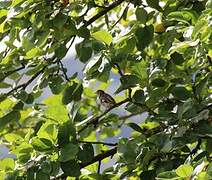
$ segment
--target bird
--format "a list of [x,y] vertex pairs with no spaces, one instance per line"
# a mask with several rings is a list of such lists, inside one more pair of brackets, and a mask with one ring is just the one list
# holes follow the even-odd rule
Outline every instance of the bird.
[[112,107],[116,105],[116,103],[112,96],[106,93],[102,90],[97,90],[96,93],[97,94],[100,101],[100,104],[106,108],[106,109],[110,109]]

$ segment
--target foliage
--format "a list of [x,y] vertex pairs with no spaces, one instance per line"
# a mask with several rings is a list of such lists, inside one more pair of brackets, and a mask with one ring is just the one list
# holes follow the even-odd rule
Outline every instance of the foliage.
[[[212,54],[211,44],[212,0],[148,0],[144,1],[136,0],[68,0],[0,0],[0,37],[1,41],[0,60],[0,131],[1,143],[7,146],[12,154],[16,155],[16,159],[6,158],[0,160],[0,179],[62,179],[78,177],[82,179],[156,179],[160,180],[171,179],[212,179],[212,133],[211,90],[212,80],[211,76]],[[109,86],[112,72],[120,77],[120,86],[116,88],[115,100],[119,103],[103,112],[96,104],[95,88],[90,84],[98,82],[101,90]],[[66,72],[74,67],[65,67],[62,60],[75,45],[77,61],[84,63],[84,77],[80,79],[77,73],[69,76]],[[117,135],[121,132],[119,128],[126,125],[133,130],[129,137],[122,137],[115,143],[105,143],[106,139]],[[137,124],[130,120],[132,116],[143,113],[148,114],[143,123]],[[107,162],[112,156],[114,164],[100,172],[101,162]],[[128,116],[120,116],[111,112],[114,108],[121,109],[123,106]],[[48,98],[42,94],[49,91]]]

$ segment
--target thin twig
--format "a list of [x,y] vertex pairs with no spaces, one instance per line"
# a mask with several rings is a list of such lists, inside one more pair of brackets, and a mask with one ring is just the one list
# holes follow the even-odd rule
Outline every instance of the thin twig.
[[75,40],[76,36],[75,34],[73,37],[72,35],[72,39],[70,44],[68,48],[68,52],[69,51],[73,44]]
[[117,143],[113,143],[101,142],[97,141],[99,142],[87,141],[78,140],[77,142],[81,143],[90,144],[100,144],[110,146],[117,146]]
[[124,16],[127,11],[128,11],[128,7],[130,3],[131,2],[129,2],[124,9],[119,19],[114,23],[110,29],[111,30],[119,23]]
[[98,19],[103,16],[111,10],[118,6],[119,5],[126,0],[118,0],[114,2],[107,7],[105,8],[97,14],[92,17],[87,21],[85,22],[83,26],[86,27],[90,25]]
[[100,174],[101,166],[101,159],[98,163],[97,175],[98,174]]
[[18,68],[10,71],[5,72],[5,74],[3,71],[4,76],[0,78],[0,82],[4,80],[6,78],[14,73],[19,71],[25,68],[25,66],[22,66]]
[[[117,68],[118,72],[121,77],[125,75],[124,74],[121,69],[119,65],[117,64],[119,63],[114,63],[113,65]],[[128,96],[131,101],[132,101],[132,89],[130,88],[128,88]]]
[[119,120],[122,120],[121,124],[117,127],[121,127],[126,121],[126,120],[130,118],[141,114],[142,113],[144,112],[137,112],[139,113],[134,113],[124,116],[119,117]]
[[121,69],[119,65],[116,63],[112,64],[116,67],[120,76],[124,76],[124,74]]
[[63,73],[64,77],[67,82],[70,82],[70,78],[69,80],[68,76],[66,72],[66,69],[65,69],[63,64],[60,59],[58,62],[60,66]]
[[41,74],[42,74],[47,67],[47,65],[44,66],[44,67],[33,76],[31,77],[33,78],[31,78],[25,83],[19,85],[14,88],[5,94],[7,96],[11,95],[14,91],[16,91],[20,89],[24,89],[30,84]]

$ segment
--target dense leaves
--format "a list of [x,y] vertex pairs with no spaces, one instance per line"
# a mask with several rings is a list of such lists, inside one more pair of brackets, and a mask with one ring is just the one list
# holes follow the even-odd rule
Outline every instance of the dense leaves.
[[[6,150],[7,154],[0,152],[0,179],[84,179],[139,179],[150,180],[191,179],[206,180],[212,179],[212,103],[211,99],[212,75],[212,52],[211,48],[212,32],[212,0],[188,0],[184,1],[174,0],[113,0],[57,0],[0,0],[0,142]],[[96,100],[96,92],[99,88],[114,96],[116,104],[105,110]]]

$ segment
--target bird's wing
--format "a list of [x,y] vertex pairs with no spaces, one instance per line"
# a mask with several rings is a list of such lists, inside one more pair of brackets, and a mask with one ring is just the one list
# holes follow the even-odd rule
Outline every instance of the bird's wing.
[[111,103],[115,104],[116,103],[113,97],[108,94],[105,93],[105,98],[108,103]]

